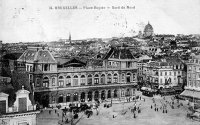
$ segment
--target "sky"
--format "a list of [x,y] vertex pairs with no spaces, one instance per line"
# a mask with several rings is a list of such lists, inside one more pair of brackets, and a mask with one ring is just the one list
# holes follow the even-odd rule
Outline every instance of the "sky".
[[[132,36],[138,33],[138,31],[143,31],[145,25],[149,22],[153,26],[155,34],[200,34],[200,0],[0,0],[0,39],[3,43],[14,42],[25,42],[52,41],[62,39],[68,39],[70,32],[72,40],[91,38],[104,38],[119,37]],[[79,9],[55,9],[56,6],[77,6]],[[105,9],[84,9],[84,7],[105,7]],[[121,8],[119,9],[113,9],[112,6]],[[133,7],[128,10],[127,6]],[[50,9],[51,6],[54,9]]]

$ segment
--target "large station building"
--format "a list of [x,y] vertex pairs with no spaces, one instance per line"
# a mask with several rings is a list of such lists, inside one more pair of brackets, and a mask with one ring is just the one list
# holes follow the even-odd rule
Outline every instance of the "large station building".
[[123,45],[112,47],[110,49],[106,54],[99,62],[102,62],[102,65],[97,65],[88,60],[89,61],[84,61],[76,58],[72,58],[69,60],[61,64],[58,60],[53,57],[51,53],[47,49],[43,48],[30,48],[22,54],[18,61],[18,66],[26,65],[26,70],[29,74],[30,82],[33,86],[34,90],[35,100],[44,106],[55,106],[59,104],[63,106],[68,105],[71,103],[89,102],[93,102],[99,100],[119,100],[129,98],[136,95],[135,94],[137,82],[137,60],[133,56],[130,51],[127,45],[121,44]]

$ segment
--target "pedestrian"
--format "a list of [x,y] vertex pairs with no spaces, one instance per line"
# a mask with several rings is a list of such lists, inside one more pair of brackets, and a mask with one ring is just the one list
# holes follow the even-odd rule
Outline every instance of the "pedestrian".
[[55,113],[57,113],[57,110],[55,108]]
[[152,106],[151,104],[151,108],[152,110]]
[[155,110],[156,112],[156,107]]
[[144,97],[144,101],[145,103],[145,99]]
[[163,112],[164,114],[164,110],[163,108]]
[[157,110],[158,112],[158,107]]
[[51,110],[49,110],[49,114],[51,114]]
[[167,114],[167,109],[166,112]]
[[66,123],[68,123],[68,117],[65,122]]
[[135,112],[134,114],[134,118],[136,118]]
[[59,117],[59,113],[57,113],[58,118]]

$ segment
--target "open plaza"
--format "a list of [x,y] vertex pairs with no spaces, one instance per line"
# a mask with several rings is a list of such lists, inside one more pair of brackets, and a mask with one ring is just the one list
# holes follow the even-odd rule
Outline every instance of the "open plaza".
[[[108,107],[104,107],[104,104],[110,104],[110,102],[107,102],[101,103],[98,109],[92,109],[93,113],[93,115],[89,117],[82,112],[77,114],[79,115],[78,119],[74,120],[73,119],[73,124],[80,125],[111,125],[109,124],[116,125],[129,125],[133,124],[138,125],[173,125],[171,124],[180,125],[199,125],[200,123],[199,121],[196,121],[191,119],[187,117],[187,113],[189,113],[190,112],[188,102],[184,100],[179,100],[175,99],[174,100],[172,96],[167,96],[163,97],[159,96],[149,97],[143,96],[139,91],[138,94],[141,98],[142,99],[139,98],[135,101],[128,102],[122,103],[116,103],[118,104],[113,103],[111,107],[107,108]],[[64,125],[71,124],[71,113],[67,113],[64,118],[63,116],[62,118],[62,110],[58,109],[46,109],[41,112],[37,117],[37,125],[53,125],[62,124]],[[66,118],[69,119],[69,123],[61,122],[66,120]],[[136,107],[136,109],[134,112],[134,107]],[[138,114],[138,109],[140,110]]]

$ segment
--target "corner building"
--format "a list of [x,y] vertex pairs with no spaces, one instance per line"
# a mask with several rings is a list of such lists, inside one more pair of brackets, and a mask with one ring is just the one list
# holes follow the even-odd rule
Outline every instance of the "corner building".
[[37,48],[30,48],[25,52],[22,55],[18,60],[18,65],[22,65],[25,61],[26,69],[29,73],[30,79],[30,83],[32,83],[34,87],[35,96],[35,100],[44,106],[55,106],[59,104],[63,106],[66,106],[72,103],[89,102],[87,103],[93,102],[99,100],[119,100],[129,98],[136,95],[135,94],[137,83],[137,61],[132,55],[129,49],[129,47],[123,44],[122,46],[111,47],[104,57],[101,61],[103,62],[101,66],[98,66],[91,63],[91,61],[83,62],[77,58],[73,58],[61,64],[57,61],[47,49]]

